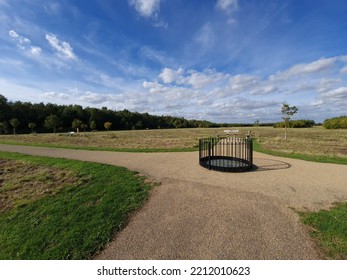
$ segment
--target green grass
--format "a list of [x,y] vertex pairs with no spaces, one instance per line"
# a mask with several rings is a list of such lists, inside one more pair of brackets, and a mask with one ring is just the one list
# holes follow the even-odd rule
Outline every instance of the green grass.
[[83,183],[66,186],[53,195],[47,195],[0,213],[0,259],[88,259],[103,248],[105,244],[111,240],[114,234],[125,226],[129,213],[140,207],[146,199],[151,186],[135,173],[124,168],[101,164],[43,157],[36,157],[10,153],[0,152],[0,159],[8,159],[24,161],[39,168],[41,166],[50,166],[71,171],[77,176],[84,178]]
[[339,203],[329,210],[322,210],[318,212],[309,213],[305,212],[301,212],[300,214],[302,222],[312,227],[311,230],[311,235],[322,249],[326,257],[330,259],[340,259],[347,260],[347,203]]

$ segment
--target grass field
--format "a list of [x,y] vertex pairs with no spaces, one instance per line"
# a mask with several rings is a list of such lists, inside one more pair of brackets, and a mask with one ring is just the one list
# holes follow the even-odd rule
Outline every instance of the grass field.
[[0,196],[1,205],[0,210],[0,259],[89,259],[107,243],[111,240],[114,234],[125,226],[129,214],[144,203],[151,185],[145,182],[143,178],[124,168],[100,164],[42,157],[27,156],[0,152],[0,169],[1,173]]
[[[131,172],[124,169],[96,164],[61,160],[22,156],[0,153],[0,161],[7,171],[1,174],[0,205],[0,227],[6,230],[0,231],[0,259],[83,259],[88,258],[97,251],[112,237],[112,232],[123,227],[128,213],[142,204],[150,187]],[[198,138],[211,137],[218,135],[225,135],[224,128],[212,129],[183,129],[128,131],[94,132],[81,133],[70,136],[60,134],[0,135],[0,143],[4,143],[86,149],[142,152],[175,151],[188,151],[197,150]],[[254,146],[256,150],[277,155],[316,161],[347,164],[347,130],[327,130],[321,127],[302,129],[288,129],[288,141],[283,140],[284,130],[270,127],[254,127],[252,128],[238,128],[240,132],[239,136],[244,136],[250,129],[256,141]],[[347,203],[341,203],[328,211],[324,210],[316,213],[300,213],[303,223],[312,226],[311,234],[328,258],[339,259],[347,259]],[[113,204],[103,187],[105,183],[111,194],[119,196],[119,200]]]
[[[199,138],[226,134],[222,131],[227,128],[198,128],[196,129],[172,129],[150,130],[119,131],[75,133],[72,137],[65,134],[37,134],[15,135],[0,135],[0,143],[5,143],[61,147],[103,150],[146,152],[167,151],[188,151],[197,150]],[[236,128],[240,131],[239,136],[244,136],[250,129],[253,136],[264,150],[268,150],[291,154],[295,153],[313,156],[347,158],[347,130],[327,130],[321,127],[307,128],[292,128],[288,130],[288,141],[283,140],[284,133],[283,129],[269,127],[252,127],[248,128]]]

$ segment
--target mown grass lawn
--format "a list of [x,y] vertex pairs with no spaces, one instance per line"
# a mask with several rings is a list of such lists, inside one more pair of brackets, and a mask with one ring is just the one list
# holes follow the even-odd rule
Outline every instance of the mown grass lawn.
[[339,203],[329,210],[322,210],[318,212],[300,212],[301,218],[304,224],[309,225],[311,228],[310,232],[311,236],[317,243],[322,249],[327,259],[340,259],[347,260],[347,203]]
[[[135,173],[124,168],[101,164],[68,160],[39,157],[0,152],[0,167],[1,177],[0,194],[1,202],[7,206],[0,209],[0,259],[88,259],[103,248],[105,244],[111,240],[115,233],[124,227],[130,213],[141,206],[146,199],[151,185]],[[21,181],[15,176],[5,176],[12,172],[22,172],[21,177],[27,178]],[[50,184],[52,171],[62,173],[52,180],[59,183]],[[37,193],[30,191],[30,184],[40,189]],[[20,166],[27,168],[32,175],[23,173]],[[12,162],[17,163],[18,168],[11,168]],[[40,188],[40,180],[46,187]]]

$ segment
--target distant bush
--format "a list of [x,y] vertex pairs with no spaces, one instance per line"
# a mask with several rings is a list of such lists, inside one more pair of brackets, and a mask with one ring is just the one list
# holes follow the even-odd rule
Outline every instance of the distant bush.
[[327,119],[323,122],[323,127],[327,129],[347,129],[347,116],[342,116],[338,117]]
[[[306,128],[313,127],[315,125],[315,121],[311,120],[290,120],[289,123],[289,127],[292,128]],[[272,125],[276,128],[283,128],[285,127],[285,123],[283,122],[279,122]]]

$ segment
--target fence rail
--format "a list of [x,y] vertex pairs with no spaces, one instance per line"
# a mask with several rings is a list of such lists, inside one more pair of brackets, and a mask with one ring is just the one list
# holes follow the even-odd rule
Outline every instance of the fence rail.
[[244,138],[228,137],[218,137],[214,138],[205,138],[199,140],[199,164],[204,167],[209,169],[214,170],[229,172],[240,172],[247,171],[251,169],[253,165],[253,140],[249,137]]

